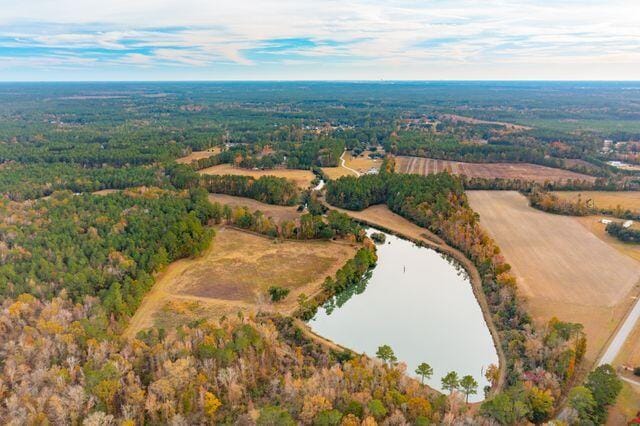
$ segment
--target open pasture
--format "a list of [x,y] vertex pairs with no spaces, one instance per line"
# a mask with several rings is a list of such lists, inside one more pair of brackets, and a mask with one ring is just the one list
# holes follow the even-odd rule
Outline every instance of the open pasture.
[[546,181],[563,181],[571,179],[594,181],[594,177],[566,170],[553,168],[527,163],[470,163],[417,157],[397,156],[396,163],[398,172],[425,175],[441,172],[447,170],[454,174],[465,175],[470,178],[474,177],[490,179],[498,178],[507,179],[518,179],[530,181],[536,181],[542,183]]
[[289,169],[280,169],[258,170],[247,169],[235,167],[229,164],[222,164],[200,170],[199,173],[203,174],[220,175],[239,175],[250,176],[256,178],[263,176],[274,176],[288,179],[294,181],[297,186],[301,188],[308,188],[315,177],[313,173],[309,170]]
[[[231,228],[220,228],[209,249],[202,256],[192,259],[182,259],[171,264],[158,278],[153,288],[146,296],[131,321],[125,336],[133,336],[139,331],[157,323],[168,324],[182,317],[187,318],[196,316],[214,318],[240,311],[253,312],[263,310],[290,313],[297,308],[297,297],[303,293],[310,296],[319,291],[325,278],[333,275],[357,252],[357,246],[346,243],[327,241],[294,241],[276,242],[269,238]],[[287,298],[277,304],[271,304],[267,290],[273,285],[288,288],[291,292]]]
[[587,359],[593,362],[625,314],[638,290],[640,279],[640,263],[620,252],[593,234],[576,218],[545,213],[531,208],[523,195],[512,191],[467,191],[472,208],[480,214],[481,223],[498,244],[517,277],[520,294],[525,298],[531,313],[536,320],[546,321],[555,316],[562,320],[583,323],[588,337]]

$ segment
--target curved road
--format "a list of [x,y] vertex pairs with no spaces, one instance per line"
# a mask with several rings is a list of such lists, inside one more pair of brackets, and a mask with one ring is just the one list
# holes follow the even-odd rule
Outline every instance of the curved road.
[[346,166],[344,156],[346,152],[346,149],[342,154],[340,158],[341,162],[341,167],[342,167],[354,173],[358,177],[362,174],[356,170]]

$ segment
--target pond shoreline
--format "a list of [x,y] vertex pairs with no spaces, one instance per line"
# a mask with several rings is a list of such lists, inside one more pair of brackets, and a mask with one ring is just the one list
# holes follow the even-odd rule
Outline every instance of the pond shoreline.
[[[480,307],[483,317],[492,337],[493,344],[499,359],[499,373],[498,383],[491,390],[488,396],[498,393],[503,389],[506,379],[506,357],[503,350],[499,333],[493,321],[485,295],[482,289],[482,281],[479,273],[473,262],[469,259],[460,251],[450,246],[439,237],[427,229],[414,224],[422,232],[418,237],[410,235],[398,229],[394,229],[372,220],[354,215],[355,212],[333,206],[323,200],[326,207],[347,214],[355,221],[380,230],[412,242],[418,246],[432,249],[439,253],[450,256],[456,260],[466,271],[470,281],[473,293]],[[403,220],[407,220],[399,216],[397,216]]]

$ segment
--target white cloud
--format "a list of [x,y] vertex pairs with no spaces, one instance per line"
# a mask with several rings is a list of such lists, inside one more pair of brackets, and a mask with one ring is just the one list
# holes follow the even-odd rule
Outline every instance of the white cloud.
[[[336,61],[335,70],[345,73],[347,69],[362,71],[362,67],[405,67],[412,70],[434,70],[465,64],[488,71],[506,63],[538,65],[599,63],[640,64],[640,0],[589,1],[485,0],[369,1],[215,0],[110,0],[23,0],[2,5],[0,19],[0,56],[2,68],[25,66],[36,69],[44,64],[66,66],[122,64],[151,68],[156,64],[207,69],[222,64],[252,68],[259,72],[262,63],[279,64],[285,77],[289,66],[320,64],[327,68]],[[273,39],[308,39],[316,42],[276,51],[264,50]],[[51,54],[45,49],[63,49],[77,52],[66,59]],[[18,57],[14,50],[20,46],[35,49],[32,55]],[[90,53],[91,49],[109,51],[114,54]],[[77,62],[77,55],[85,56],[86,62]],[[613,74],[602,78],[619,78]],[[263,49],[263,56],[255,57]]]

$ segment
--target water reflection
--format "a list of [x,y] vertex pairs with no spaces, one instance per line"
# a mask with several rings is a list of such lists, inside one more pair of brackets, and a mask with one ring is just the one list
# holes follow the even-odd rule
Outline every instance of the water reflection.
[[478,395],[469,398],[474,401],[482,399],[482,388],[488,384],[482,372],[490,364],[498,362],[492,339],[472,290],[466,270],[453,258],[386,233],[386,243],[378,245],[378,264],[363,281],[337,295],[322,306],[309,324],[315,332],[351,349],[373,356],[380,345],[387,344],[393,348],[399,360],[407,363],[410,375],[421,362],[428,362],[434,368],[434,375],[428,383],[435,388],[440,389],[440,378],[450,371],[456,371],[460,376],[471,374],[479,384]]

